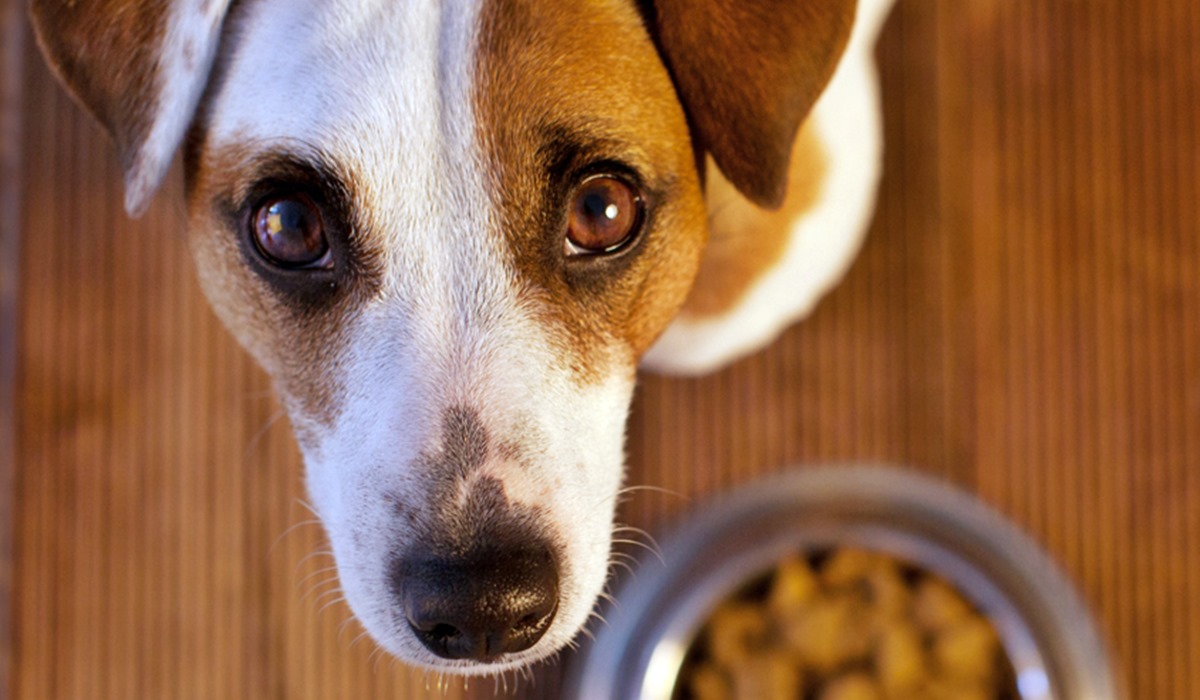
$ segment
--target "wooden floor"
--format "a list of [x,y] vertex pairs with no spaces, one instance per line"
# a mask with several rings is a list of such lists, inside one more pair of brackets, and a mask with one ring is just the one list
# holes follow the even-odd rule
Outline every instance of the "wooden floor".
[[[694,506],[696,498],[793,464],[864,459],[894,461],[957,482],[1020,524],[1062,564],[1094,610],[1136,699],[1184,700],[1200,694],[1200,101],[1200,4],[1193,0],[901,0],[879,47],[889,149],[879,211],[865,250],[841,288],[768,350],[702,380],[643,377],[630,422],[630,481],[676,492],[640,491],[620,512],[621,521],[653,529]],[[183,242],[178,177],[141,221],[125,220],[112,149],[53,83],[26,37],[25,50],[1,52],[0,76],[16,76],[24,97],[3,103],[4,125],[22,116],[24,133],[4,143],[23,152],[19,174],[0,187],[21,205],[19,255],[11,254],[11,226],[0,231],[0,325],[16,310],[0,341],[0,460],[0,482],[15,467],[15,492],[0,496],[4,516],[0,589],[12,571],[11,621],[0,640],[9,696],[23,699],[491,697],[491,682],[436,692],[437,681],[381,658],[337,599],[321,535],[302,504],[300,460],[265,379],[220,327],[199,294]],[[556,698],[559,671],[549,667],[521,685],[517,697]]]

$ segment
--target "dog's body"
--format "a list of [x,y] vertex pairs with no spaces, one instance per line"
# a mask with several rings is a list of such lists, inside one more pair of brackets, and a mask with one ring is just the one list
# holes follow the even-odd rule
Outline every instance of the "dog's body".
[[[618,0],[573,3],[488,0],[289,0],[35,3],[34,18],[43,46],[64,81],[113,135],[127,172],[127,208],[143,209],[184,137],[189,238],[203,286],[219,316],[275,380],[305,456],[310,492],[331,539],[347,601],[381,646],[408,662],[467,674],[526,665],[563,647],[585,622],[607,576],[614,509],[622,474],[624,424],[638,363],[686,302],[685,312],[649,356],[659,368],[705,368],[746,350],[805,309],[815,291],[784,292],[822,235],[835,242],[810,280],[814,290],[829,284],[853,253],[871,206],[878,165],[878,129],[868,51],[884,3],[869,3],[839,78],[798,140],[799,124],[830,77],[851,29],[853,2]],[[746,247],[751,226],[776,230]],[[704,163],[710,155],[726,176],[711,168],[706,201]],[[718,233],[703,264],[709,219]],[[760,214],[760,205],[781,205],[778,214]],[[836,121],[856,132],[834,137]]]

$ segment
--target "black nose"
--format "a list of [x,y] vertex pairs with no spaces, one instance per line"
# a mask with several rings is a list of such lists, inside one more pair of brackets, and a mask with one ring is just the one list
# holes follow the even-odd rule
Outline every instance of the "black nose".
[[502,654],[518,652],[533,647],[550,625],[557,609],[558,589],[557,565],[549,549],[541,546],[487,548],[458,556],[434,556],[427,553],[410,553],[392,566],[392,583],[401,600],[409,624],[422,644],[442,658],[492,661]]

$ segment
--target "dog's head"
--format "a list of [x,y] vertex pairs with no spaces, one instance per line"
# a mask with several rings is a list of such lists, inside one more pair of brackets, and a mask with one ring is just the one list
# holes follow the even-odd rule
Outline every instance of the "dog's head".
[[384,648],[408,662],[463,672],[494,671],[545,657],[566,644],[585,622],[607,576],[614,509],[622,474],[624,424],[638,361],[686,298],[706,240],[706,212],[698,166],[709,153],[746,197],[769,206],[782,198],[788,153],[799,124],[829,76],[849,30],[854,3],[831,0],[597,0],[586,2],[507,0],[249,0],[231,5],[220,0],[35,2],[33,15],[43,47],[64,82],[114,137],[127,179],[127,208],[142,210],[184,139],[189,237],[201,281],[218,314],[272,377],[285,403],[306,460],[310,494],[328,531],[349,606]]

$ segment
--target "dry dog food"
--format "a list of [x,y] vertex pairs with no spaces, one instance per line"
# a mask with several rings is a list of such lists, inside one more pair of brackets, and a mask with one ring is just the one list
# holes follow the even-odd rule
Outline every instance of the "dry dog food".
[[787,560],[722,604],[711,615],[689,653],[673,694],[676,700],[1017,700],[1013,671],[992,624],[955,589],[937,576],[878,552],[845,548]]

